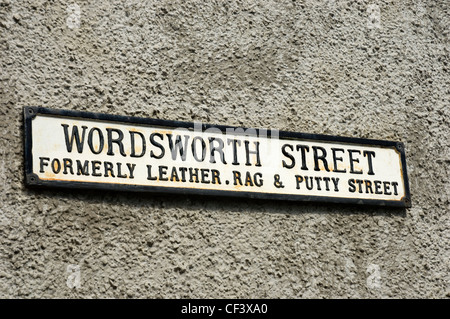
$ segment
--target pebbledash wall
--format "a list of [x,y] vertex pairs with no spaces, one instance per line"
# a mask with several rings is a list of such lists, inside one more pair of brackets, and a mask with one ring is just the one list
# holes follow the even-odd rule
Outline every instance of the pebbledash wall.
[[[314,298],[318,297],[371,298],[448,298],[450,294],[450,221],[449,217],[450,109],[449,47],[450,5],[448,1],[345,1],[331,0],[309,1],[38,1],[0,0],[1,66],[0,157],[0,297],[13,298],[69,297],[182,298]],[[408,209],[195,196],[29,188],[24,185],[23,133],[22,108],[27,105],[164,119],[400,141],[405,142],[413,208]]]

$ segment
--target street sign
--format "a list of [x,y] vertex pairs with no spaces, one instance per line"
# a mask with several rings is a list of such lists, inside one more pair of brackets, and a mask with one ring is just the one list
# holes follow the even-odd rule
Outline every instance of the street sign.
[[263,129],[252,129],[214,125],[63,110],[58,110],[39,107],[24,107],[25,131],[25,165],[27,185],[134,191],[164,192],[190,194],[213,195],[289,200],[313,201],[407,207],[411,206],[404,147],[400,142],[287,132]]

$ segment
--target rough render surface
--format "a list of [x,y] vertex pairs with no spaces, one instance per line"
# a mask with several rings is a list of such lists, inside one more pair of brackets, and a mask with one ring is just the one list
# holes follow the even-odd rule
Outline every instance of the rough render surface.
[[[367,1],[126,1],[78,1],[80,16],[79,24],[65,1],[26,1],[0,0],[1,65],[0,154],[0,297],[101,297],[208,297],[285,298],[330,297],[419,297],[446,298],[450,297],[449,143],[449,39],[449,1],[374,1],[380,11],[379,23]],[[414,207],[406,210],[353,206],[171,195],[27,189],[24,185],[22,108],[27,105],[229,125],[404,141]]]

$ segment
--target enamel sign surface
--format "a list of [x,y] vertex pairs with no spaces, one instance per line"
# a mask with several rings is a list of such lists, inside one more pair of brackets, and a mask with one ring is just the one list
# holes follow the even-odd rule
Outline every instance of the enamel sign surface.
[[115,190],[162,192],[209,195],[219,195],[271,199],[352,203],[404,207],[411,206],[403,143],[397,142],[286,132],[272,130],[243,128],[111,115],[33,107],[25,107],[24,111],[25,129],[25,158],[26,180],[27,185]]

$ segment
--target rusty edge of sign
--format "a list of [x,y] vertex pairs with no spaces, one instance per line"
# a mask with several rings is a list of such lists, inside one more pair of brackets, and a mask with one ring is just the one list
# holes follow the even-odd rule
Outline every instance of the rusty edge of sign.
[[[402,168],[401,172],[405,188],[405,196],[400,200],[383,200],[301,195],[245,192],[226,191],[171,187],[115,184],[111,183],[99,183],[64,181],[49,181],[41,180],[32,170],[32,120],[38,114],[77,118],[89,120],[109,121],[121,123],[128,123],[151,126],[194,129],[194,123],[179,121],[116,115],[70,110],[62,110],[33,106],[25,106],[23,110],[25,131],[24,136],[25,183],[29,186],[52,186],[65,188],[96,189],[120,191],[190,194],[241,197],[260,199],[266,199],[314,202],[324,202],[350,204],[360,204],[378,206],[411,208],[412,204],[406,165],[406,158],[404,145],[402,142],[328,135],[282,131],[278,131],[279,138],[309,140],[327,142],[337,142],[360,145],[389,147],[394,148],[400,155]],[[226,129],[240,129],[245,130],[249,128],[231,126],[208,124],[201,124],[202,131],[212,127],[226,133]],[[270,137],[270,129],[252,129],[257,132],[263,131]],[[250,134],[245,133],[248,137]]]

